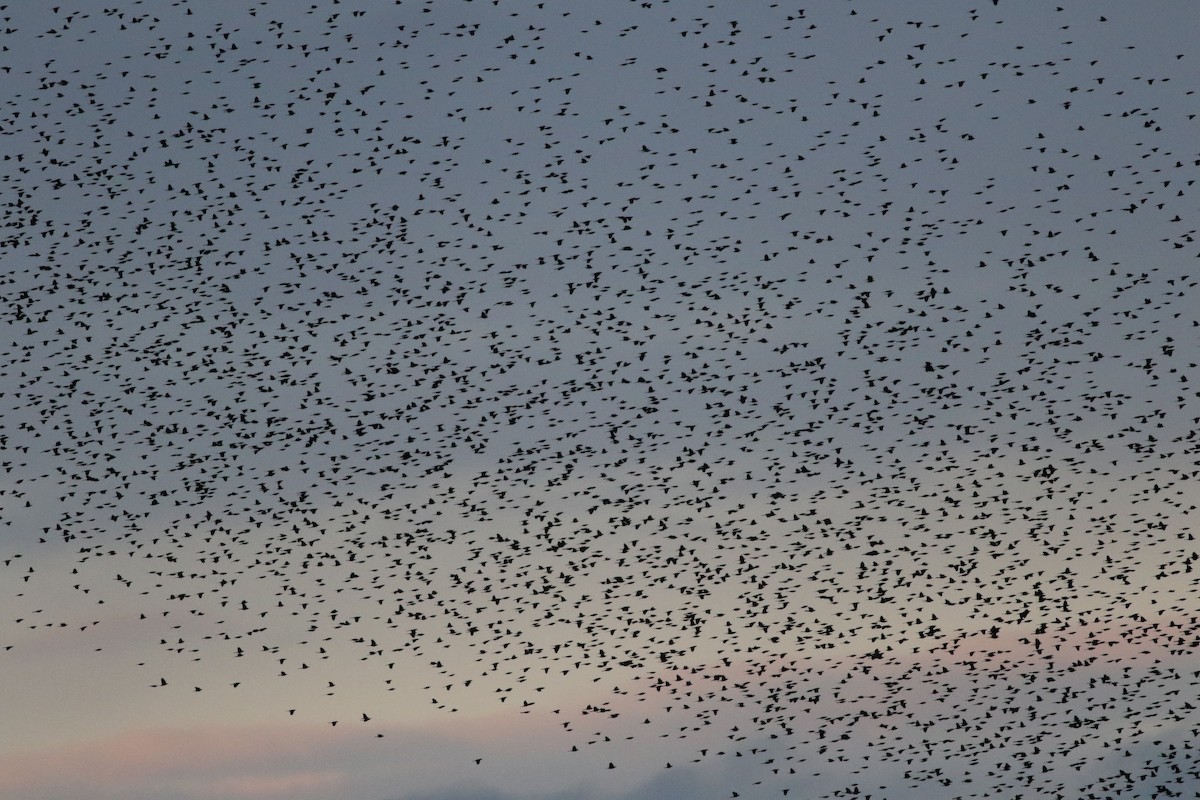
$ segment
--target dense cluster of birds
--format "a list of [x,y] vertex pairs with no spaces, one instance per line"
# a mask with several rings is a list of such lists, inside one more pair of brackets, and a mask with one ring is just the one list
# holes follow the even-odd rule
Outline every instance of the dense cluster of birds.
[[[469,702],[540,714],[555,687],[571,686],[579,708],[562,707],[564,748],[624,735],[627,718],[645,718],[636,737],[712,737],[695,758],[740,757],[757,763],[754,779],[713,796],[888,797],[915,787],[930,797],[1186,797],[1200,784],[1195,535],[1198,436],[1196,114],[1186,8],[1108,3],[762,3],[347,0],[305,4],[117,1],[113,4],[6,6],[0,137],[2,222],[0,425],[5,600],[34,595],[100,614],[90,593],[127,597],[163,651],[151,683],[162,691],[245,691],[173,678],[191,665],[267,664],[281,681],[333,658],[335,683],[390,682],[418,668],[438,673],[429,700],[450,715]],[[65,614],[6,615],[4,632],[63,628]],[[342,717],[367,732],[380,707]]]

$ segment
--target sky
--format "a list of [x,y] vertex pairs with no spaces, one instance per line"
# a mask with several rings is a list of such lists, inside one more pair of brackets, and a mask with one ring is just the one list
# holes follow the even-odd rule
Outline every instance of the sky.
[[93,2],[0,5],[0,247],[0,797],[24,800],[652,800],[742,798],[1188,797],[1200,789],[1197,553],[1197,193],[1195,19],[1190,3],[827,0],[815,4],[651,1],[399,0]]

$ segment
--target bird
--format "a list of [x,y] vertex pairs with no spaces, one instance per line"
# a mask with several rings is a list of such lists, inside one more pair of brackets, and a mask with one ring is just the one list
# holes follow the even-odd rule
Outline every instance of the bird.
[[[263,0],[235,18],[194,0],[158,7],[116,0],[108,8],[12,4],[5,57],[0,388],[1,591],[12,612],[0,626],[5,696],[42,697],[61,668],[89,686],[124,690],[124,668],[177,719],[247,718],[254,708],[307,736],[312,715],[416,726],[433,715],[466,741],[485,718],[515,752],[522,724],[553,719],[556,747],[524,747],[639,775],[644,747],[665,748],[661,793],[687,793],[700,769],[732,797],[905,795],[1174,796],[1195,784],[1197,601],[1194,533],[1197,209],[1190,20],[1181,6],[848,4],[744,10],[729,1],[681,10],[660,0],[586,8],[540,2],[440,4],[372,1],[303,10]],[[93,661],[56,658],[69,641],[85,643]]]

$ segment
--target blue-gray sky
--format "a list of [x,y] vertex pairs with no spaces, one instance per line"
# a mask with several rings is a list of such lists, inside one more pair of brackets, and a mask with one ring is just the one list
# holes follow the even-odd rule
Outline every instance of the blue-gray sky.
[[119,798],[427,800],[857,797],[1153,796],[1197,787],[1195,534],[1197,316],[1195,18],[1189,3],[710,2],[129,2],[110,4],[11,3],[3,9],[0,181],[4,205],[0,379],[0,603],[0,796],[36,800]]

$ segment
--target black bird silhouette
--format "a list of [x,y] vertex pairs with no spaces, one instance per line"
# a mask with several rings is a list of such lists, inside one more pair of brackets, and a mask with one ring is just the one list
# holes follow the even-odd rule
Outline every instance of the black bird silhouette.
[[[4,59],[0,426],[4,675],[25,676],[69,635],[88,646],[107,682],[115,643],[135,640],[128,668],[189,720],[265,702],[295,718],[403,724],[419,705],[459,717],[547,721],[587,769],[640,769],[651,741],[682,792],[701,768],[714,796],[1176,797],[1200,785],[1197,740],[1196,428],[1197,111],[1187,5],[848,3],[807,8],[650,2],[587,5],[546,2],[443,3],[371,0],[306,7],[264,0],[233,16],[219,4],[115,2],[112,7],[9,4]],[[42,696],[7,677],[5,697]]]

